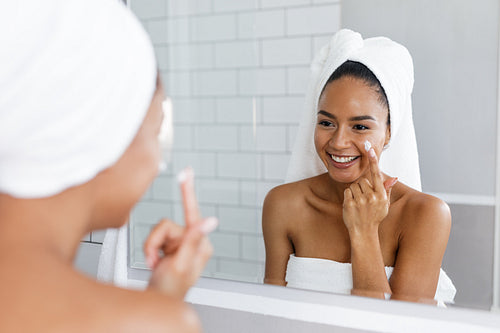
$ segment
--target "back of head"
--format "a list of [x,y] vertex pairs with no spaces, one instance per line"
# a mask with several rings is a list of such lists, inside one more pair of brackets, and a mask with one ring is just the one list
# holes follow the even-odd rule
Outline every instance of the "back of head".
[[150,40],[138,21],[118,0],[18,0],[0,2],[0,64],[0,163],[0,192],[23,198],[34,198],[52,196],[70,187],[86,183],[101,171],[115,163],[127,148],[138,130],[147,111],[156,86],[156,64]]

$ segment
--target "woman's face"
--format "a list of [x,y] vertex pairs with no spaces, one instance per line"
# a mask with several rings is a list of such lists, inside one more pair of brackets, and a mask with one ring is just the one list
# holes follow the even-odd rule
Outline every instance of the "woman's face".
[[365,141],[369,141],[379,157],[384,147],[390,140],[390,129],[387,124],[388,116],[388,110],[379,101],[379,97],[377,92],[360,79],[349,77],[343,77],[327,84],[319,100],[316,126],[314,138],[316,151],[328,170],[330,177],[334,180],[341,183],[351,183],[369,173],[369,161],[364,146]]
[[100,179],[98,183],[99,188],[97,201],[98,203],[94,218],[93,228],[118,227],[127,221],[129,212],[146,191],[158,173],[158,169],[161,156],[160,150],[159,133],[163,118],[162,102],[165,98],[160,80],[146,115],[134,139],[121,157],[114,165],[100,173],[96,178]]

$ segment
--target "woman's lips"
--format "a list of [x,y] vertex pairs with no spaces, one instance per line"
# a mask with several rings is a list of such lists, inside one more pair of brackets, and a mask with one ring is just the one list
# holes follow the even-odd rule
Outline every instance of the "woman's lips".
[[334,167],[341,169],[345,169],[348,168],[354,164],[358,162],[357,161],[360,156],[340,156],[329,154],[331,163]]

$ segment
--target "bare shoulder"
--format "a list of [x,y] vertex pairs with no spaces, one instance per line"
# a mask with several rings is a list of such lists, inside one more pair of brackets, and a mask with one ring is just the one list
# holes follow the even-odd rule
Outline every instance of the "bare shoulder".
[[302,181],[284,184],[275,187],[268,192],[265,199],[264,204],[270,205],[274,205],[281,206],[279,205],[287,206],[291,204],[290,200],[295,201],[300,197],[300,193],[306,189],[306,180]]
[[[73,292],[80,295],[81,302],[87,310],[80,313],[68,314],[67,318],[74,316],[82,316],[86,313],[86,323],[90,326],[87,332],[172,332],[195,333],[201,332],[201,326],[195,311],[182,301],[167,296],[152,290],[129,290],[102,283],[89,279],[85,281],[75,282],[74,286],[81,286],[80,290]],[[74,321],[78,322],[78,318],[74,318]]]
[[[106,322],[107,330],[102,331],[138,332],[140,331],[155,332],[181,332],[190,333],[201,332],[201,326],[195,311],[182,301],[171,298],[152,290],[137,291],[121,289],[113,286],[101,285],[96,289],[108,289],[103,293],[109,295],[109,299],[112,300],[107,308],[110,316],[119,320],[114,322],[110,320]],[[101,311],[106,311],[103,305]],[[110,311],[114,307],[116,308]]]
[[305,207],[305,201],[304,199],[310,190],[310,186],[311,178],[299,181],[280,185],[270,190],[266,196],[263,209],[263,220],[266,220],[266,218],[279,217],[279,220],[286,221],[293,217]]
[[[0,331],[5,332],[23,331],[44,332],[184,332],[189,333],[200,332],[201,328],[195,312],[180,300],[173,299],[154,291],[134,291],[100,283],[74,270],[70,265],[44,255],[30,256],[16,254],[17,258],[7,258],[0,261],[5,267],[18,268],[6,270],[9,272],[0,272],[0,294],[4,303],[9,304],[9,311],[0,314]],[[25,313],[30,313],[31,321],[18,321]],[[11,278],[12,271],[17,273],[16,278]]]
[[405,228],[413,230],[417,229],[424,230],[428,232],[442,231],[448,234],[451,227],[451,213],[448,205],[442,200],[431,195],[420,192],[401,184],[403,186],[401,189],[402,211],[404,216]]

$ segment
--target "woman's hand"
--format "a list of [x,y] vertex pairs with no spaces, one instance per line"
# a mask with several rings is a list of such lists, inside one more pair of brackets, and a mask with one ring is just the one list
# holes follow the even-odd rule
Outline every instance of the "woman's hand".
[[390,203],[390,196],[392,188],[397,183],[397,178],[391,178],[384,182],[383,177],[378,165],[378,160],[373,148],[369,148],[368,154],[372,183],[364,177],[357,182],[352,184],[344,191],[343,214],[343,220],[351,236],[369,233],[378,233],[378,227],[381,222],[388,214]]
[[[182,172],[179,178],[184,206],[185,226],[184,228],[167,219],[161,220],[154,228],[148,237],[144,245],[144,251],[148,265],[153,271],[149,284],[149,288],[154,289],[173,297],[183,299],[188,290],[197,280],[213,251],[212,247],[206,235],[217,227],[217,218],[201,219],[194,191],[193,171],[189,169]],[[164,252],[161,258],[159,251]]]

